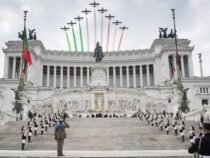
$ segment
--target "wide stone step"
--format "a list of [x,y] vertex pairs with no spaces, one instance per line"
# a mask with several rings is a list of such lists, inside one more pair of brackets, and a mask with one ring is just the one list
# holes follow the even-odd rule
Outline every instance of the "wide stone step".
[[[67,138],[64,143],[64,150],[68,150],[81,151],[85,150],[88,151],[96,150],[100,151],[121,150],[171,150],[187,150],[189,146],[190,142],[188,140],[184,143],[181,142],[181,136],[174,136],[173,128],[168,136],[165,133],[165,131],[161,132],[159,128],[154,126],[149,125],[145,122],[141,122],[138,118],[97,118],[83,119],[79,119],[67,120],[71,127],[67,130],[66,128]],[[21,146],[21,140],[20,129],[22,125],[26,126],[27,122],[9,122],[5,127],[0,130],[0,150],[20,150]],[[47,132],[44,132],[44,135],[40,135],[40,128],[38,132],[38,136],[32,136],[32,143],[26,143],[25,150],[54,150],[56,147],[56,143],[53,135],[54,131],[54,127],[50,127]],[[190,124],[186,123],[188,129],[191,123]]]
[[[119,151],[71,151],[68,150],[64,151],[65,156],[63,157],[68,158],[192,158],[192,155],[188,154],[186,150],[145,150],[137,151],[139,150]],[[8,150],[0,150],[0,158],[55,158],[57,153],[56,152],[51,150],[47,151],[42,150],[36,151],[26,151]]]

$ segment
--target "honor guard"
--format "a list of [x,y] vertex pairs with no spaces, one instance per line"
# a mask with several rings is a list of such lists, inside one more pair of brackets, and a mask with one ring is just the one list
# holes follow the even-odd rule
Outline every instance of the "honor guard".
[[21,136],[22,134],[21,141],[21,150],[24,150],[26,141],[26,132],[24,126],[22,126],[21,131]]
[[49,127],[51,127],[52,119],[51,114],[49,114],[48,118],[49,122],[48,120],[49,124]]
[[31,143],[32,130],[32,127],[30,125],[28,128],[28,142]]
[[34,135],[37,136],[38,126],[38,122],[36,120],[34,127]]
[[158,114],[158,112],[155,117],[155,122],[157,128],[158,126],[158,116],[159,118]]
[[42,119],[40,123],[41,129],[41,135],[45,134],[44,133],[44,124]]
[[189,137],[191,145],[194,144],[195,136],[195,130],[194,126],[191,126],[190,129],[189,133]]
[[167,121],[165,125],[166,134],[168,135],[169,133],[169,125],[170,127],[169,119],[167,117]]
[[153,127],[154,123],[154,116],[152,114],[151,120],[151,124]]
[[175,131],[175,136],[179,135],[178,134],[178,129],[176,128],[178,128],[177,124],[177,120],[175,120],[173,125],[174,133]]
[[163,119],[161,115],[160,122],[160,130],[163,131]]
[[182,121],[180,127],[180,133],[182,140],[183,143],[185,140],[185,123],[186,122]]
[[48,121],[46,116],[45,118],[45,131],[49,130],[48,129]]

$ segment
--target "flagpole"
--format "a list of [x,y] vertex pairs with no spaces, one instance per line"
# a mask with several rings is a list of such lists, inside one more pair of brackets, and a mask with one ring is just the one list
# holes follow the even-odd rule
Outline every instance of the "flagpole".
[[[24,79],[24,75],[23,71],[24,67],[24,38],[23,41],[23,48],[22,55],[21,68],[21,72],[20,79]],[[26,20],[27,12],[29,11],[24,11],[24,29],[26,25]]]
[[175,41],[176,55],[176,68],[177,72],[176,70],[177,74],[177,80],[181,80],[180,72],[179,63],[179,56],[178,51],[177,36],[176,26],[175,19],[175,9],[171,9],[173,18],[174,29]]
[[22,41],[23,39],[22,55],[21,68],[21,72],[19,81],[18,86],[18,91],[20,92],[24,90],[24,71],[23,73],[24,69],[24,61],[25,63],[24,58],[24,37],[26,24],[26,20],[27,12],[29,11],[24,11],[24,26],[23,37]]

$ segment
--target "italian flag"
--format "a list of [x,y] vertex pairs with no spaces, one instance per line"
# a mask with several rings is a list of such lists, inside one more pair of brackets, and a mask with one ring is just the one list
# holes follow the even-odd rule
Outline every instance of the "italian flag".
[[23,51],[24,55],[22,56],[24,56],[24,60],[27,61],[29,65],[32,65],[32,62],[30,53],[28,48],[28,44],[27,35],[26,29],[24,26],[24,31],[23,46]]

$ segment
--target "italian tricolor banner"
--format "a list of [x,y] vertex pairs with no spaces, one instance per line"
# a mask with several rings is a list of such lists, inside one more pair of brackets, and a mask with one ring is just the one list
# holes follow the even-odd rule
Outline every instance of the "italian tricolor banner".
[[26,29],[24,26],[24,36],[23,40],[24,44],[23,42],[23,47],[24,51],[23,49],[24,53],[23,51],[24,55],[24,60],[28,62],[29,65],[32,65],[32,62],[30,53],[28,47],[28,42]]

